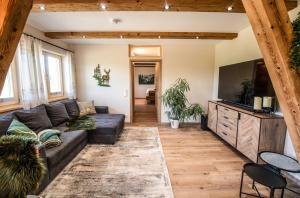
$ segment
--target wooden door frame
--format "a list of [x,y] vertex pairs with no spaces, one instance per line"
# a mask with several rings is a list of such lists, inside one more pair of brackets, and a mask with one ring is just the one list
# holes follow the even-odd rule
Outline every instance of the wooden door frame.
[[[133,123],[134,109],[134,98],[135,100],[134,93],[134,65],[131,63],[136,62],[152,62],[159,63],[157,67],[158,67],[159,73],[158,71],[159,76],[154,76],[157,78],[159,78],[159,82],[158,89],[156,93],[159,96],[161,96],[162,90],[162,59],[160,58],[130,58],[129,62],[130,70],[130,123]],[[160,99],[158,106],[156,100],[156,111],[159,112],[160,112],[157,117],[157,121],[160,125],[161,121],[161,107],[162,103]]]

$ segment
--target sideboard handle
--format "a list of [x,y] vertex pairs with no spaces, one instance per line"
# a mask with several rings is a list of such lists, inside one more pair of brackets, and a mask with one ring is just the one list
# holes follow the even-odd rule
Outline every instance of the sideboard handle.
[[225,124],[222,125],[225,126],[227,128],[229,127]]
[[223,132],[221,133],[227,136],[227,133]]

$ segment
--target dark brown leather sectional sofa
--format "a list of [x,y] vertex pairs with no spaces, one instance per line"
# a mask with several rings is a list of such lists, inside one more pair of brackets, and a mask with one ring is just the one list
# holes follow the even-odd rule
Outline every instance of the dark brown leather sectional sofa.
[[[47,149],[42,145],[37,145],[41,156],[47,166],[48,170],[42,181],[38,190],[35,194],[37,194],[43,190],[63,169],[87,144],[114,144],[123,130],[125,119],[125,115],[119,114],[109,114],[108,107],[96,107],[96,114],[90,116],[96,119],[96,129],[90,131],[82,130],[64,132],[62,135],[63,142],[60,146],[48,149]],[[1,115],[0,116],[0,136],[5,135],[8,128],[12,120],[21,118],[25,119],[27,126],[31,129],[40,124],[39,130],[43,130],[43,125],[47,125],[48,122],[46,116],[48,116],[50,121],[55,124],[50,127],[64,131],[66,128],[65,124],[67,123],[66,114],[68,119],[76,119],[76,116],[79,112],[79,108],[75,100],[66,100],[60,102],[48,105],[41,105],[29,110],[20,110]],[[58,104],[64,104],[67,111],[64,113],[64,109],[58,108],[54,105],[62,106]],[[64,122],[60,123],[56,120],[65,120]],[[53,118],[53,112],[57,119]],[[52,109],[50,116],[50,110],[47,112],[48,109]],[[37,117],[39,122],[35,122]],[[58,110],[54,111],[56,107]],[[44,115],[46,111],[47,115]],[[45,127],[49,129],[49,126]]]

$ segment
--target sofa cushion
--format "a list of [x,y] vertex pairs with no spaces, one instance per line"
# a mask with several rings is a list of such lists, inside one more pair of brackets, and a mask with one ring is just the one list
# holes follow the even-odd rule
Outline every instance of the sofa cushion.
[[38,141],[38,137],[36,133],[26,126],[26,125],[15,119],[14,118],[10,125],[7,131],[7,135],[14,135],[20,137],[33,139],[37,141]]
[[95,114],[96,114],[95,106],[94,105],[94,101],[90,101],[86,102],[78,102],[78,104],[80,111],[80,116]]
[[50,168],[61,162],[64,158],[66,156],[74,150],[77,146],[79,144],[87,138],[87,132],[82,130],[77,131],[67,132],[66,132],[62,134],[63,138],[63,143],[59,146],[49,149],[46,150],[47,163],[49,168]]
[[40,106],[27,110],[16,111],[15,114],[18,120],[20,121],[31,129],[36,132],[43,131],[41,130],[52,128],[52,124],[48,116],[44,105],[40,105]]
[[12,122],[13,118],[12,114],[4,114],[6,115],[1,115],[0,118],[0,138],[2,135],[6,135],[6,133],[9,127]]
[[121,114],[97,114],[93,115],[89,115],[89,117],[91,117],[95,119],[96,120],[115,120],[119,122],[123,122],[125,119],[125,115]]
[[80,115],[80,110],[76,100],[75,99],[72,99],[63,101],[62,102],[65,106],[69,116],[71,120],[77,119]]
[[69,120],[70,119],[68,113],[64,104],[60,103],[57,103],[53,104],[45,105],[47,113],[53,126],[55,126],[55,127]]

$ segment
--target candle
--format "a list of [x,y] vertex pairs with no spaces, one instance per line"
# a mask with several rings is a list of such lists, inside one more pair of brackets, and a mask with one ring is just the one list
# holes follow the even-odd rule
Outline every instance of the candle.
[[262,108],[262,98],[260,97],[254,97],[254,110],[261,110]]
[[272,97],[264,97],[263,100],[263,107],[266,108],[271,108],[272,106]]

